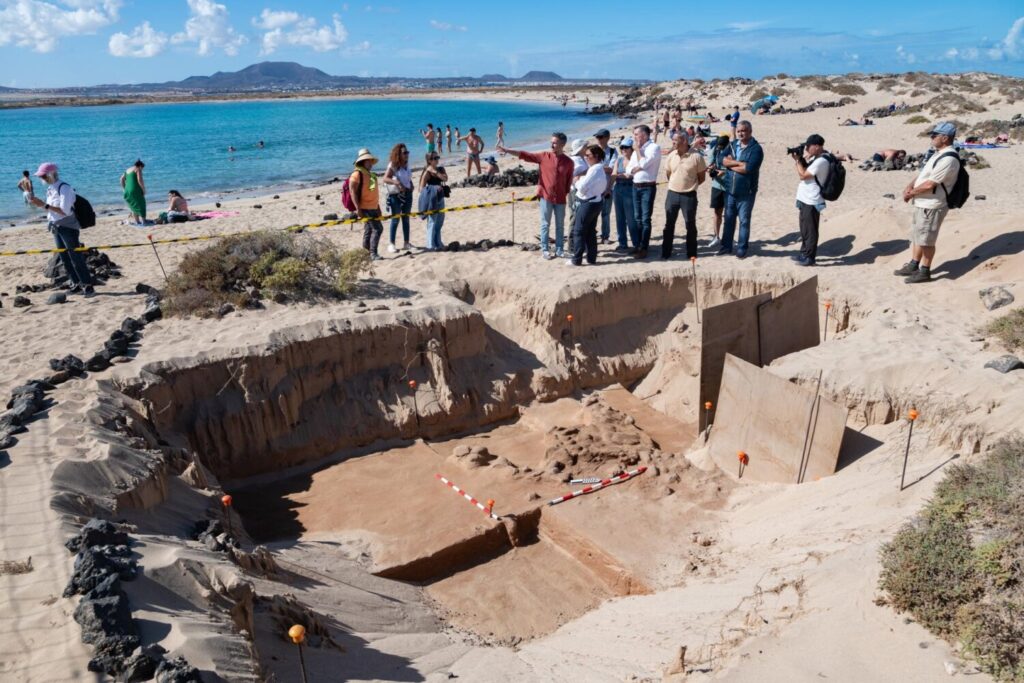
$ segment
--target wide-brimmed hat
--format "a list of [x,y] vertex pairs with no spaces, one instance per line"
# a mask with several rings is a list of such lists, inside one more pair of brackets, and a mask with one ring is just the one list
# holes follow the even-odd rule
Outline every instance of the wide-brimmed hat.
[[354,164],[358,164],[366,160],[372,160],[373,164],[378,163],[379,159],[370,152],[368,148],[363,148],[358,151],[356,161],[355,159]]
[[570,153],[573,157],[577,155],[582,151],[586,145],[586,141],[582,139],[575,139],[571,142],[570,149]]

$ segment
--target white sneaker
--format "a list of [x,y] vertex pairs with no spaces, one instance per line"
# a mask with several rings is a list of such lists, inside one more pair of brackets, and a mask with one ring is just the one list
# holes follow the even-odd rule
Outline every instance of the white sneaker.
[[708,242],[708,247],[714,247],[719,245],[720,244],[720,240],[717,236],[713,236],[709,243]]
[[403,245],[402,250],[405,251],[411,251],[412,247],[412,246],[407,240]]
[[396,253],[397,249],[394,243],[389,243],[387,250],[390,253]]
[[546,251],[542,251],[542,259],[545,260],[550,260],[553,258],[550,252],[545,250]]
[[563,250],[559,250],[555,253],[556,258],[565,258],[565,254]]
[[570,266],[583,266],[583,263],[578,264],[574,263],[574,262],[572,258],[566,258],[565,261],[565,265]]

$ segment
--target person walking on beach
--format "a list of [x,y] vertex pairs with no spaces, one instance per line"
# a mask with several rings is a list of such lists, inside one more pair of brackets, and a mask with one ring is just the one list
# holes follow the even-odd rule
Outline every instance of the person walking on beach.
[[607,129],[602,128],[595,133],[595,138],[603,153],[603,159],[602,163],[608,180],[603,196],[601,215],[601,223],[600,244],[607,244],[610,237],[610,224],[613,201],[612,197],[614,180],[612,176],[618,155],[614,147],[609,147],[610,133]]
[[397,228],[401,220],[404,241],[402,251],[410,251],[410,218],[407,214],[412,211],[413,193],[412,175],[409,166],[410,153],[404,142],[394,145],[390,153],[388,166],[383,177],[387,192],[387,204],[388,212],[394,216],[401,214],[401,218],[393,217],[390,222],[388,252],[393,253],[397,252],[396,244]]
[[573,161],[563,152],[568,138],[561,132],[553,132],[550,143],[550,151],[530,152],[508,149],[503,147],[498,150],[516,156],[521,160],[539,165],[539,177],[537,189],[540,208],[540,240],[543,258],[548,261],[552,258],[549,248],[549,230],[552,213],[555,220],[555,257],[564,257],[563,246],[565,210],[566,200],[573,177]]
[[503,122],[499,121],[496,133],[496,146],[500,147],[504,146],[505,140],[505,131]]
[[951,148],[957,132],[956,125],[950,122],[940,122],[930,132],[934,151],[922,167],[917,177],[903,191],[904,202],[913,204],[914,210],[910,234],[911,260],[893,273],[898,276],[905,276],[905,283],[918,283],[931,281],[930,270],[934,257],[939,230],[949,210],[948,197],[956,182],[962,162],[956,150]]
[[732,138],[734,141],[737,137],[737,128],[739,123],[740,117],[739,107],[734,105],[734,111],[729,115],[727,117],[730,126]]
[[578,206],[573,226],[573,255],[567,261],[567,265],[582,266],[585,252],[587,264],[595,264],[598,251],[596,228],[598,218],[601,214],[604,194],[608,184],[608,177],[603,164],[604,152],[598,144],[586,146],[582,154],[588,166],[587,172],[577,181],[575,188],[575,196]]
[[467,146],[467,167],[466,172],[467,178],[471,173],[472,166],[475,164],[477,169],[477,174],[482,174],[480,159],[480,155],[484,147],[484,141],[476,132],[476,128],[470,128],[468,135],[463,138],[466,142]]
[[733,241],[737,219],[739,220],[739,234],[735,253],[738,258],[744,258],[748,252],[752,210],[755,202],[759,181],[759,172],[764,156],[761,146],[752,136],[752,125],[748,120],[739,121],[736,132],[737,139],[731,143],[728,154],[722,159],[727,171],[724,182],[726,189],[726,202],[721,246],[717,254],[727,254],[733,252]]
[[674,148],[666,157],[666,167],[668,183],[668,190],[665,204],[666,220],[663,236],[661,256],[664,261],[672,257],[675,223],[681,212],[686,230],[686,250],[687,258],[697,257],[697,235],[696,218],[698,203],[697,189],[705,179],[707,166],[703,157],[697,151],[690,148],[688,137],[681,133],[674,140]]
[[383,232],[383,225],[379,219],[381,215],[379,196],[378,176],[371,171],[378,160],[368,149],[364,148],[359,150],[357,157],[354,163],[354,170],[349,179],[349,189],[356,205],[356,213],[359,218],[369,219],[364,222],[363,240],[362,245],[371,255],[372,261],[380,258],[378,251],[379,242]]
[[445,131],[445,136],[447,144],[447,152],[450,153],[452,152],[452,129],[450,124],[446,124]]
[[64,250],[59,253],[59,258],[72,284],[70,293],[82,293],[87,297],[94,296],[93,280],[83,253],[77,250],[81,245],[79,238],[81,226],[73,211],[77,196],[75,190],[66,182],[60,180],[57,164],[47,162],[40,165],[35,175],[47,183],[46,202],[31,196],[30,203],[47,211],[48,228],[54,238],[56,247]]
[[31,202],[31,198],[34,197],[34,189],[29,170],[24,170],[22,176],[17,185],[19,190],[22,191],[24,203],[30,206]]
[[829,168],[829,161],[824,155],[824,138],[817,134],[812,134],[806,139],[803,155],[795,154],[791,155],[795,162],[796,173],[800,179],[796,193],[796,204],[799,214],[799,228],[801,236],[801,252],[793,257],[798,264],[804,266],[811,266],[815,265],[819,234],[820,215],[826,204],[821,191],[828,178]]
[[422,130],[420,132],[426,143],[426,152],[428,155],[434,153],[436,149],[435,145],[434,128],[432,123],[428,123],[426,130]]
[[625,138],[620,144],[611,180],[613,181],[613,199],[615,210],[618,246],[614,250],[619,253],[628,253],[630,241],[635,249],[640,246],[640,238],[635,219],[633,204],[633,182],[631,177],[626,174],[626,168],[633,153],[633,139]]
[[[448,179],[445,169],[439,165],[440,155],[435,153],[426,155],[427,165],[420,174],[419,185],[420,194],[418,205],[418,211],[423,212],[445,209],[444,186]],[[444,250],[445,246],[441,239],[441,231],[446,215],[442,212],[425,216],[427,224],[427,250],[434,251]]]
[[146,190],[143,175],[144,163],[137,159],[132,166],[125,170],[120,179],[120,184],[123,189],[123,197],[129,209],[132,223],[139,226],[144,225],[146,220],[146,201],[145,196]]
[[726,170],[723,164],[724,158],[729,152],[730,137],[726,135],[720,135],[717,139],[714,147],[710,151],[711,161],[708,172],[712,179],[711,187],[710,205],[714,213],[714,232],[708,246],[713,247],[719,246],[722,222],[726,196],[724,180]]
[[639,125],[632,130],[636,148],[627,167],[626,171],[633,181],[634,199],[634,214],[641,236],[641,245],[631,253],[639,260],[647,257],[651,234],[651,225],[656,193],[656,181],[660,166],[662,154],[660,147],[650,139],[651,129],[646,125]]

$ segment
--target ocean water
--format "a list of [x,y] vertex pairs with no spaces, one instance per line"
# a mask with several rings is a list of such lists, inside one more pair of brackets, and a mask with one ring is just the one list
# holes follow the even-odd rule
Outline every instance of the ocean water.
[[[418,131],[427,124],[458,126],[464,136],[473,125],[492,151],[498,121],[504,121],[508,146],[537,146],[554,130],[588,135],[608,121],[559,104],[477,101],[355,99],[128,105],[0,110],[0,218],[6,223],[24,220],[41,212],[26,206],[16,186],[23,170],[34,172],[43,160],[58,163],[62,177],[99,208],[122,205],[119,175],[138,157],[146,163],[144,173],[151,218],[166,206],[167,189],[176,189],[194,202],[222,193],[291,187],[349,173],[358,148],[367,147],[386,164],[387,153],[397,141],[411,146],[413,165],[422,165],[425,144]],[[36,178],[35,193],[42,196],[45,186]],[[262,150],[255,146],[259,140],[266,142]]]

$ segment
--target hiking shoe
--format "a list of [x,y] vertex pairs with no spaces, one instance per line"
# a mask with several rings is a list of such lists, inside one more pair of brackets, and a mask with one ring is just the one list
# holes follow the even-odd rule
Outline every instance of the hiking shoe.
[[69,294],[75,294],[80,293],[83,289],[81,285],[77,284],[74,284],[67,290]]
[[613,250],[617,253],[627,253],[631,250],[628,247],[624,246],[618,246]]
[[634,258],[641,260],[646,259],[648,255],[647,249],[638,249],[636,253],[634,254]]
[[797,265],[804,266],[815,266],[815,259],[811,259],[802,257],[797,260]]
[[716,247],[716,246],[720,245],[720,240],[718,236],[713,236],[709,242],[707,246],[710,248]]
[[407,240],[403,245],[402,250],[405,251],[411,251],[412,247],[412,246]]
[[730,254],[733,252],[732,251],[731,247],[722,246],[717,250],[716,255],[723,255]]
[[805,258],[802,253],[798,253],[790,256],[791,260],[798,262],[802,261]]
[[930,272],[919,269],[904,279],[904,282],[909,284],[914,283],[929,282],[931,281]]
[[96,292],[92,286],[85,286],[82,290],[83,294],[85,298],[91,298],[96,296]]
[[918,271],[918,267],[913,265],[912,263],[908,262],[898,269],[893,272],[894,276],[908,276],[912,275]]
[[395,243],[392,242],[388,244],[387,249],[388,253],[396,253],[397,249]]

